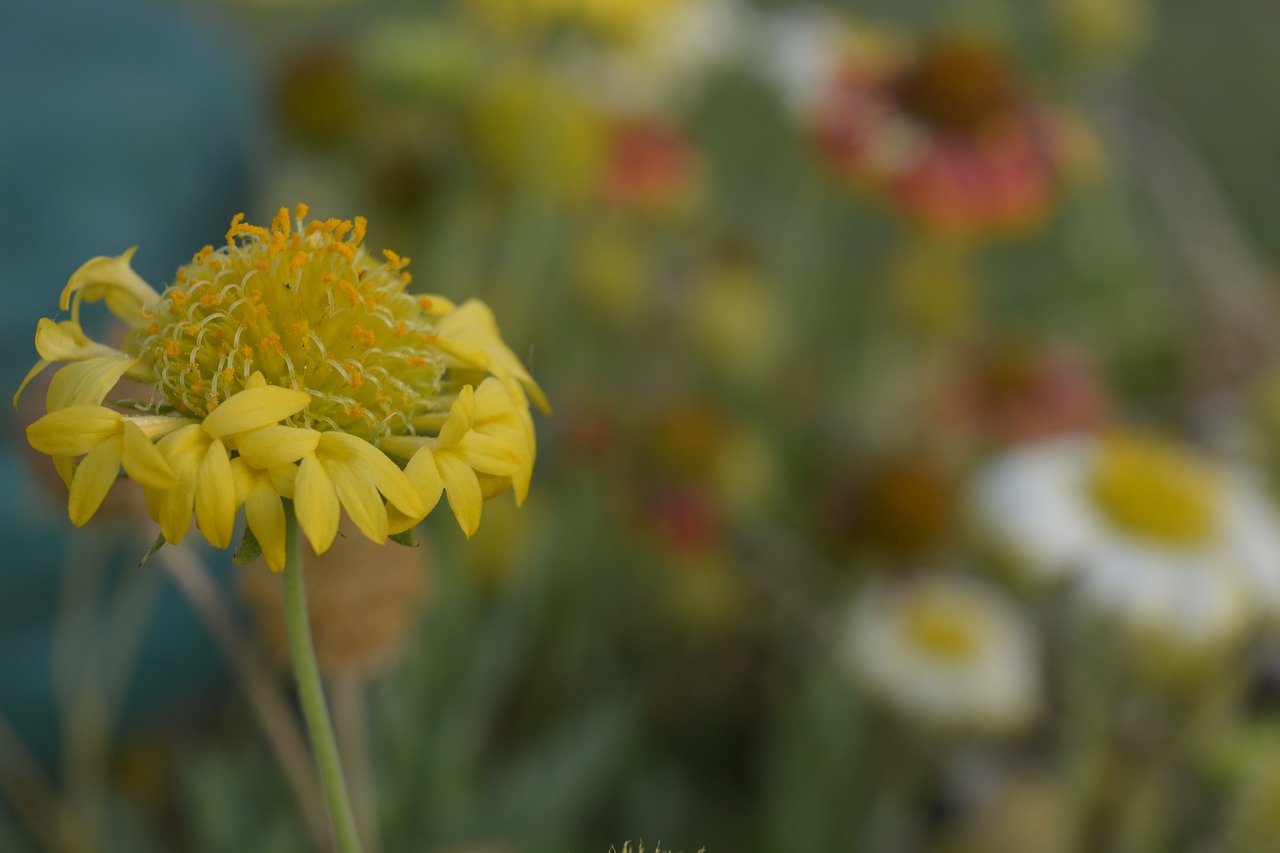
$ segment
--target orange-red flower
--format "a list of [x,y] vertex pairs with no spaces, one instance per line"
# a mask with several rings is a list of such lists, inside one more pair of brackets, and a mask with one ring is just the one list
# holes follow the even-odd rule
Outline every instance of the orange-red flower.
[[956,37],[927,44],[906,58],[847,56],[820,99],[816,119],[816,138],[826,161],[848,180],[883,190],[897,206],[926,225],[950,231],[1017,230],[1039,222],[1051,208],[1062,160],[1058,117],[1028,97],[1017,74],[1003,53],[982,41]]
[[648,117],[626,117],[614,121],[611,128],[606,165],[601,188],[604,199],[610,205],[643,212],[667,212],[684,207],[697,193],[698,167],[696,154],[688,139],[678,127],[660,118]]

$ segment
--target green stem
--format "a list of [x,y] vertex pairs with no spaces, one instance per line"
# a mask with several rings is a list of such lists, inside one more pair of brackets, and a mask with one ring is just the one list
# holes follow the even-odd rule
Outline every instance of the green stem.
[[300,701],[307,726],[339,853],[360,853],[361,847],[345,783],[333,728],[330,720],[310,631],[302,571],[301,537],[292,505],[286,502],[286,558],[283,576],[284,612]]

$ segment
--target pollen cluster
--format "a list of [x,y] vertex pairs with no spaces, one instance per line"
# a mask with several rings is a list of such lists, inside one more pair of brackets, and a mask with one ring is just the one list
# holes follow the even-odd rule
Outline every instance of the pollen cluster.
[[322,431],[337,430],[370,439],[408,429],[416,417],[432,412],[445,368],[440,352],[430,345],[436,340],[431,299],[408,293],[407,259],[387,250],[376,260],[363,248],[366,220],[306,220],[307,207],[299,204],[292,218],[283,207],[268,228],[245,224],[237,214],[220,249],[206,246],[180,269],[157,303],[142,308],[133,348],[151,370],[163,399],[153,401],[158,410],[169,408],[187,417],[203,418],[242,389],[254,372],[261,372],[269,384],[308,392],[312,402],[286,422]]

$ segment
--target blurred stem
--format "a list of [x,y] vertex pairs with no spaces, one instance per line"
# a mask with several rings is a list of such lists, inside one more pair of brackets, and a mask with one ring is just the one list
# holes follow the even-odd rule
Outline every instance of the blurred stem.
[[338,849],[342,853],[360,853],[362,849],[346,788],[345,780],[327,707],[310,631],[302,569],[302,553],[300,532],[292,503],[286,503],[286,558],[283,577],[284,614],[300,701],[315,755],[317,767]]
[[90,834],[71,805],[62,798],[5,716],[0,713],[0,789],[41,846],[53,853],[60,851],[81,851],[90,849],[92,845]]
[[341,752],[346,758],[346,779],[351,795],[359,832],[367,853],[377,853],[380,849],[376,803],[370,754],[363,682],[358,676],[349,675],[334,680],[331,686],[334,722]]
[[240,632],[219,590],[202,561],[187,545],[180,545],[161,549],[156,556],[211,634],[228,664],[233,668],[294,797],[311,840],[319,850],[331,850],[327,821],[314,768],[305,742],[292,713],[271,673]]
[[[537,193],[529,192],[519,199],[510,215],[503,238],[498,284],[503,288],[502,297],[508,316],[519,318],[535,317],[539,313],[532,310],[536,300],[543,298],[543,286],[552,263],[554,246],[558,229],[558,209],[553,202]],[[521,328],[522,335],[528,335],[529,329]]]
[[[101,701],[108,719],[115,719],[123,709],[131,676],[135,669],[162,584],[162,578],[153,565],[124,573],[113,586],[112,600],[104,616],[106,620],[105,631],[101,639],[102,650]],[[147,547],[151,542],[142,541],[132,532],[125,541],[129,548]]]
[[906,731],[899,721],[881,717],[878,753],[874,766],[879,781],[874,787],[866,814],[865,844],[860,848],[874,853],[891,853],[917,849],[921,841],[917,838],[920,795],[928,779],[930,764],[929,756],[936,744],[922,732]]
[[103,795],[106,760],[106,722],[98,678],[102,663],[102,649],[97,640],[99,608],[105,598],[109,570],[105,549],[96,537],[71,537],[67,553],[53,643],[53,675],[55,695],[62,724],[64,784],[67,798],[83,822],[84,834],[70,850],[97,851],[106,835],[106,810]]
[[1248,231],[1212,171],[1175,121],[1155,99],[1135,87],[1122,91],[1104,112],[1127,157],[1127,164],[1144,184],[1176,250],[1181,253],[1205,305],[1221,328],[1223,344],[1236,348],[1236,370],[1249,370],[1276,355],[1276,337],[1273,333],[1280,310],[1273,294],[1268,266],[1259,258]]

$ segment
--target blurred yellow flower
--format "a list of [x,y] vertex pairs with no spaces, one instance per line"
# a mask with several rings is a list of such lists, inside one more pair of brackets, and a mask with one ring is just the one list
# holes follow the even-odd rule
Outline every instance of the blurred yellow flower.
[[702,0],[468,0],[467,5],[491,24],[507,31],[519,32],[546,26],[567,23],[578,24],[603,37],[625,42],[641,36],[675,8]]
[[493,178],[505,188],[538,192],[559,200],[582,201],[596,189],[604,167],[608,139],[607,126],[601,113],[576,89],[550,76],[524,67],[504,76],[476,100],[471,124],[477,154]]
[[[526,495],[536,447],[526,394],[546,409],[543,393],[501,338],[487,306],[408,293],[407,259],[388,251],[376,262],[363,247],[365,220],[306,220],[307,208],[300,204],[293,217],[282,208],[268,229],[247,224],[237,214],[221,248],[203,247],[160,295],[128,266],[133,252],[89,261],[73,275],[61,297],[70,321],[40,320],[35,339],[41,359],[22,385],[52,363],[69,362],[54,375],[46,400],[48,412],[26,432],[33,447],[51,456],[70,489],[69,515],[78,526],[92,517],[121,468],[145,487],[148,509],[170,543],[184,538],[193,513],[203,536],[217,547],[229,546],[235,515],[240,505],[269,565],[277,571],[285,564],[285,499],[293,500],[300,526],[318,554],[334,541],[343,509],[365,536],[379,542],[416,524],[445,494],[465,533],[476,531],[483,499],[513,486],[518,502]],[[133,329],[121,351],[89,340],[79,325],[81,303],[101,300]],[[151,386],[151,399],[103,403],[118,381],[125,376]]]
[[700,276],[691,294],[686,318],[695,344],[713,368],[726,377],[747,386],[758,386],[776,374],[783,362],[788,341],[787,314],[776,286],[754,262],[739,258],[725,258],[712,263],[707,271]]
[[1150,32],[1152,14],[1147,0],[1053,0],[1051,7],[1052,18],[1064,40],[1080,54],[1095,59],[1111,59],[1128,57],[1139,49]]

